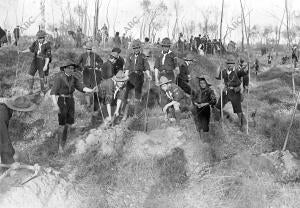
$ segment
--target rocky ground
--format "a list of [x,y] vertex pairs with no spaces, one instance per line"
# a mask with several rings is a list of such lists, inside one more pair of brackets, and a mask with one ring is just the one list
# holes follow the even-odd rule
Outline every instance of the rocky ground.
[[[21,120],[15,117],[11,120],[11,133],[15,148],[19,153],[21,162],[28,164],[38,164],[42,167],[39,176],[23,185],[19,185],[34,172],[27,170],[18,170],[0,181],[0,207],[79,207],[130,207],[163,208],[167,207],[182,208],[206,207],[267,208],[300,207],[299,197],[300,191],[299,179],[300,175],[300,165],[297,156],[300,152],[300,115],[298,109],[286,151],[281,151],[295,100],[291,93],[289,65],[275,67],[265,66],[258,77],[252,76],[250,96],[244,99],[244,110],[249,104],[249,136],[239,131],[230,105],[225,107],[229,117],[221,124],[213,119],[210,132],[207,136],[212,140],[210,147],[204,144],[197,132],[190,114],[185,113],[180,123],[172,124],[165,121],[159,108],[154,106],[149,111],[148,131],[144,133],[144,113],[137,119],[131,118],[110,129],[105,129],[101,122],[92,120],[90,114],[86,112],[81,94],[76,94],[76,123],[72,129],[65,153],[61,155],[56,154],[56,118],[53,114],[49,94],[43,100],[38,96],[34,99],[41,104],[34,114],[24,116]],[[14,85],[15,73],[19,71],[18,79],[26,80],[25,71],[22,67],[23,60],[26,60],[27,55],[20,57],[18,67],[12,59],[11,63],[1,69],[2,75],[1,88],[6,87],[6,91],[11,87],[22,89],[26,86],[23,80]],[[196,69],[207,73],[213,78],[220,61],[215,57],[197,57]],[[53,64],[58,66],[60,60],[67,56],[75,56],[79,51],[67,52],[63,50],[55,52],[57,58]],[[208,154],[212,151],[215,159],[208,165]],[[3,52],[2,57],[13,52]],[[25,62],[23,68],[29,63]]]

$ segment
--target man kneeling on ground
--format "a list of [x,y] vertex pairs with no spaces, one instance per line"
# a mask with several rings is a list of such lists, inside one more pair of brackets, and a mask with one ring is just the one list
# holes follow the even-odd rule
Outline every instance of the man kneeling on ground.
[[14,157],[15,151],[12,145],[11,141],[9,137],[8,126],[9,128],[9,121],[12,117],[13,111],[22,112],[28,112],[33,111],[36,107],[36,105],[31,102],[30,99],[24,96],[19,96],[21,97],[11,98],[0,98],[0,151],[1,163],[4,164],[11,164],[15,162]]
[[159,87],[160,86],[162,90],[161,103],[161,105],[165,114],[165,118],[172,122],[179,119],[178,113],[180,113],[180,110],[185,107],[186,102],[186,97],[182,89],[179,87],[166,77],[162,76],[160,79]]
[[74,75],[74,69],[78,67],[76,64],[69,62],[65,65],[60,68],[62,72],[58,75],[54,82],[51,92],[52,98],[54,105],[54,110],[58,112],[58,117],[59,125],[64,128],[60,129],[58,137],[58,141],[59,153],[62,153],[67,139],[68,129],[70,125],[74,124],[75,103],[74,101],[73,94],[76,88],[79,92],[87,93],[91,93],[96,91],[96,87],[92,89],[85,87],[83,85]]
[[[125,91],[125,83],[128,79],[128,75],[127,77],[124,72],[120,71],[116,74],[116,75],[109,79],[103,80],[101,84],[99,86],[98,84],[99,90],[99,95],[106,105],[108,114],[108,116],[106,119],[107,124],[109,124],[113,121],[113,117],[116,118],[119,116],[119,113],[121,105],[122,104]],[[111,107],[116,104],[116,108],[112,118],[112,109]]]

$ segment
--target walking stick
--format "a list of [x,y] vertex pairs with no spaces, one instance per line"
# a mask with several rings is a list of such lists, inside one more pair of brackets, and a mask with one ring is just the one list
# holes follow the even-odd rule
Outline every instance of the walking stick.
[[[222,8],[221,13],[220,28],[220,44],[222,44],[222,30],[223,16],[224,4],[224,0],[222,0]],[[223,90],[221,87],[221,100],[220,98],[221,104],[221,125],[223,129]],[[221,67],[220,66],[221,79],[221,83],[223,83],[223,75]],[[220,50],[220,59],[221,61],[222,54],[222,50]]]
[[147,97],[146,101],[145,114],[144,128],[144,132],[147,132],[148,116],[148,105],[150,90],[151,81],[149,80],[148,79],[149,84],[148,86]]
[[286,149],[287,144],[289,136],[289,135],[293,122],[297,108],[298,103],[300,96],[300,92],[298,92],[298,95],[296,101],[295,106],[293,110],[292,116],[289,127],[288,128],[287,134],[285,140],[284,145],[282,149],[282,151],[285,151]]
[[[101,107],[99,96],[99,92],[97,92],[97,97],[98,105],[101,115],[103,121],[104,121],[104,117]],[[98,89],[97,77],[96,79],[95,64],[95,59],[96,53],[94,53],[94,59],[93,68],[95,83]],[[94,92],[93,95],[94,96],[95,96]],[[93,102],[95,100],[94,98]]]

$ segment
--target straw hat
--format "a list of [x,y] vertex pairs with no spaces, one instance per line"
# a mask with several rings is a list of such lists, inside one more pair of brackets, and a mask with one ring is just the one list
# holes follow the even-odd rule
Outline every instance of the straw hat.
[[20,97],[15,97],[7,99],[4,101],[4,105],[5,103],[7,107],[13,110],[25,112],[29,112],[34,110],[36,107],[37,106],[33,103],[31,101],[28,97],[24,96],[18,96]]
[[39,30],[36,35],[36,36],[38,39],[41,38],[45,38],[47,35],[47,33],[43,30]]
[[172,80],[170,80],[164,76],[163,75],[160,79],[159,86],[172,82]]
[[92,42],[87,42],[84,47],[84,48],[88,50],[92,50],[93,44]]
[[114,76],[113,77],[112,79],[116,81],[117,82],[124,82],[128,80],[128,78],[125,74],[124,72],[120,71]]
[[162,46],[171,46],[171,42],[169,38],[167,37],[163,39],[161,43]]
[[187,54],[186,58],[185,56],[184,59],[186,61],[194,61],[194,55],[192,54]]
[[77,64],[70,60],[66,60],[63,66],[60,67],[60,70],[63,71],[64,71],[65,68],[72,66],[75,68],[78,68],[79,66]]

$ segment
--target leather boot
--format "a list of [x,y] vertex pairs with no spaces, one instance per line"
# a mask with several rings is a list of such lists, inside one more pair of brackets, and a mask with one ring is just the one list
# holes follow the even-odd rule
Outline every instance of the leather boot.
[[45,85],[44,78],[40,78],[40,85],[41,91],[44,95],[45,93],[46,89],[45,91]]
[[245,127],[244,126],[245,122],[244,121],[244,117],[243,113],[238,113],[239,123],[240,129],[243,133],[245,131]]

